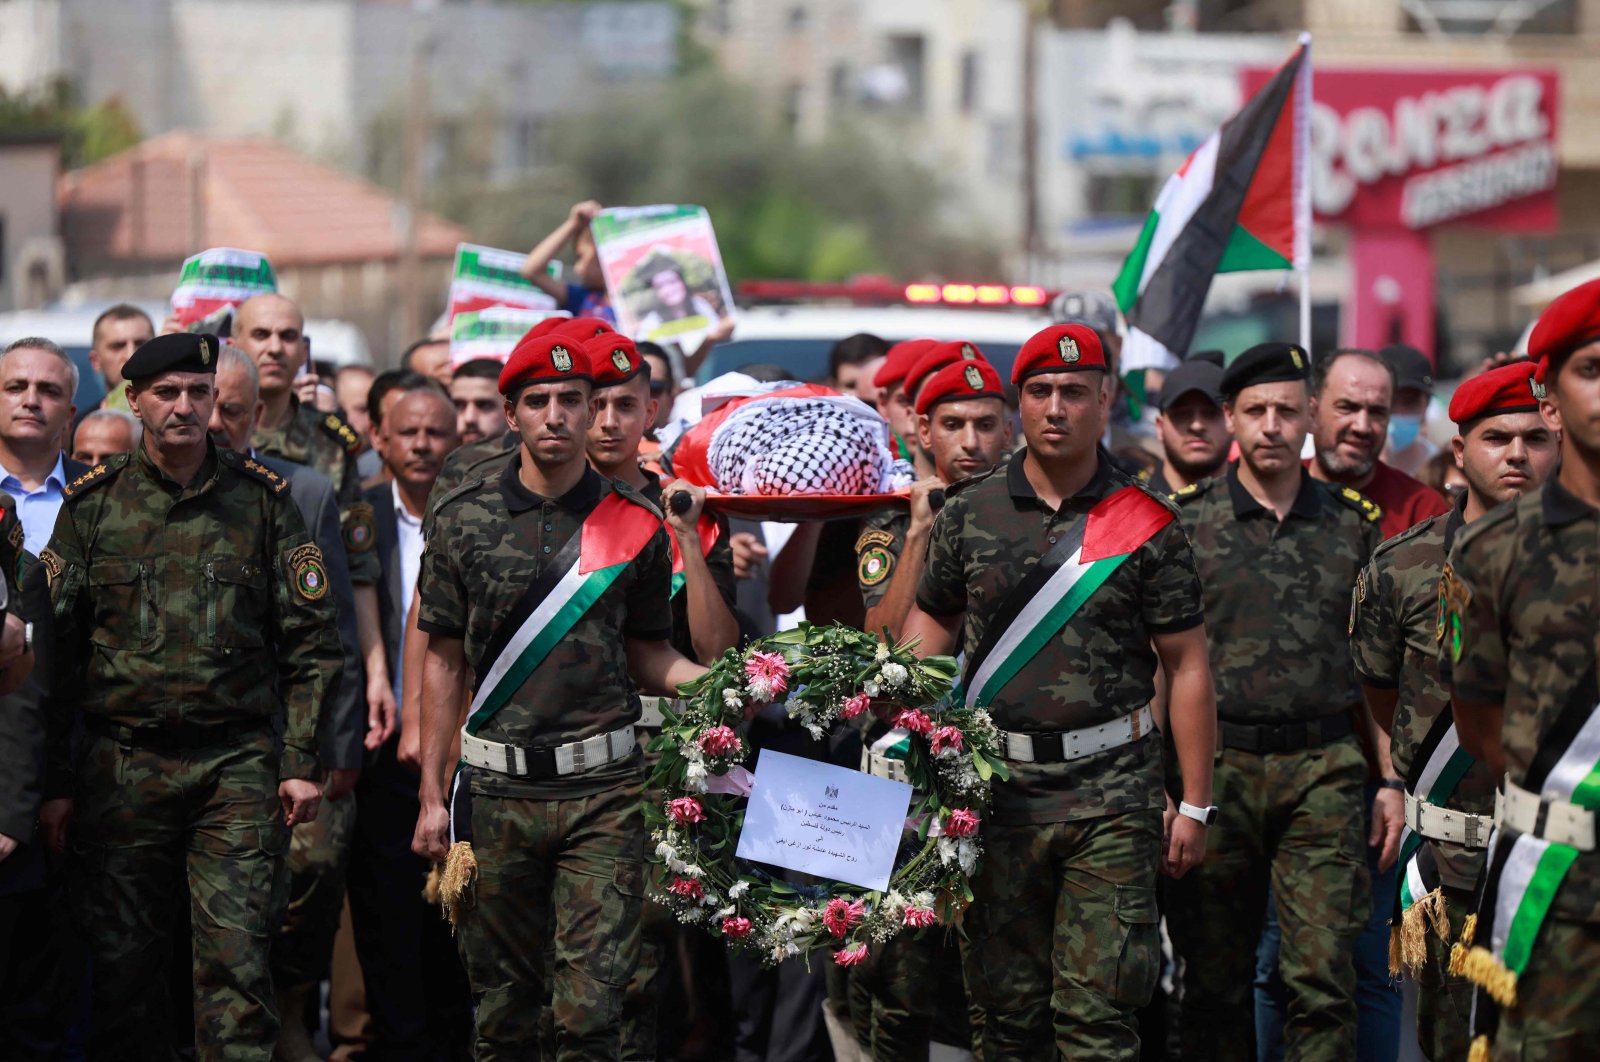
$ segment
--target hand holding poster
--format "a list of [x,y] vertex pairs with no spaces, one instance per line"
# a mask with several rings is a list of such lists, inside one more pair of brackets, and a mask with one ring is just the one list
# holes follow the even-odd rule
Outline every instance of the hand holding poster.
[[277,291],[276,277],[266,256],[259,252],[229,248],[212,248],[186,259],[181,268],[179,281],[170,300],[173,313],[184,328],[193,331],[197,324],[206,324],[211,331],[240,304],[252,296]]
[[449,316],[452,321],[460,314],[501,306],[554,312],[557,307],[554,299],[522,275],[521,270],[525,255],[515,252],[461,242],[457,247],[449,295]]
[[451,322],[450,349],[452,363],[458,364],[479,358],[492,358],[504,361],[520,339],[538,322],[552,316],[563,316],[552,311],[505,306],[491,306],[485,309],[457,314]]
[[698,206],[662,205],[603,210],[590,225],[620,331],[636,339],[676,345],[691,354],[722,317],[732,316],[732,296],[708,213]]

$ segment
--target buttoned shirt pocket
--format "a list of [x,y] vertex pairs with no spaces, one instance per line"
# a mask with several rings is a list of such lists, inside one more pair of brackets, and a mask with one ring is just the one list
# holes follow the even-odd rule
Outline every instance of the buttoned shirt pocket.
[[137,558],[106,558],[94,560],[88,567],[87,578],[94,606],[94,623],[91,639],[93,643],[108,648],[122,650],[147,648],[154,642],[157,619],[152,598],[149,566]]
[[264,645],[269,594],[267,569],[259,560],[230,557],[208,557],[202,559],[204,612],[200,633],[201,644],[230,648],[258,648]]

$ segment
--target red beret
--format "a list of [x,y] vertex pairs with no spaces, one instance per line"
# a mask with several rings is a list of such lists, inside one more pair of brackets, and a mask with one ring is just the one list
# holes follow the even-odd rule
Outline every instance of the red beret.
[[1540,363],[1536,378],[1542,383],[1553,367],[1558,368],[1568,355],[1581,347],[1600,340],[1600,278],[1582,284],[1560,296],[1547,307],[1536,323],[1528,342],[1528,355]]
[[620,384],[632,379],[642,371],[643,361],[633,341],[619,333],[608,333],[593,337],[582,345],[593,372],[594,385],[597,389]]
[[903,381],[903,388],[909,394],[915,395],[919,387],[935,372],[949,365],[963,361],[988,361],[976,344],[964,340],[936,343],[926,349],[910,367]]
[[1004,398],[1003,386],[998,371],[987,361],[959,361],[947,365],[930,375],[922,384],[917,394],[915,412],[920,415],[928,412],[932,407],[941,402],[981,398]]
[[498,387],[500,393],[509,397],[525,384],[549,382],[568,379],[594,380],[589,359],[580,344],[567,335],[548,334],[541,336],[525,336],[511,352],[499,376]]
[[525,334],[524,338],[539,337],[555,334],[586,340],[595,336],[616,331],[604,319],[590,317],[576,318],[564,316],[552,316],[537,323]]
[[1540,406],[1534,389],[1543,387],[1535,381],[1534,365],[1526,360],[1500,366],[1465,381],[1454,392],[1449,405],[1449,416],[1459,427],[1484,416],[1537,411]]
[[890,347],[883,363],[876,372],[872,381],[873,386],[882,389],[891,389],[903,381],[911,367],[922,354],[938,343],[935,339],[919,338],[899,342]]
[[1094,329],[1084,324],[1068,323],[1049,326],[1028,339],[1019,350],[1012,368],[1012,383],[1017,384],[1027,377],[1041,373],[1108,369],[1100,338]]

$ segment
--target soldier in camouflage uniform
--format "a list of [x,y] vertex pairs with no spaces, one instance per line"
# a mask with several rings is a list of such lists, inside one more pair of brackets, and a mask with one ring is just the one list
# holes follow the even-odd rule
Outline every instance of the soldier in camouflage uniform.
[[[910,510],[886,509],[867,517],[857,543],[858,581],[867,613],[865,629],[874,632],[886,627],[894,639],[913,605],[935,513],[929,497],[968,477],[988,473],[1010,448],[1011,432],[999,373],[987,361],[948,366],[935,374],[919,389],[915,420],[921,450],[932,462],[936,475],[913,484]],[[902,935],[871,954],[866,965],[847,972],[864,988],[863,1014],[851,1014],[863,1045],[877,1062],[927,1058],[931,1040],[959,1044],[971,1036],[961,1008],[947,1005],[964,995],[956,946],[942,934],[931,932],[920,936]],[[903,781],[883,759],[894,756],[903,733],[879,725],[866,735],[870,744],[887,744],[885,756],[869,756],[866,770]]]
[[1473,905],[1473,893],[1483,868],[1497,779],[1460,749],[1439,670],[1437,643],[1439,576],[1455,536],[1493,507],[1539,486],[1553,470],[1558,459],[1557,439],[1541,419],[1530,383],[1530,362],[1502,366],[1460,385],[1448,410],[1461,431],[1453,446],[1469,489],[1447,516],[1433,517],[1381,544],[1353,590],[1350,649],[1378,728],[1391,740],[1379,742],[1379,759],[1392,758],[1393,771],[1407,780],[1406,830],[1400,852],[1402,882],[1396,907],[1404,912],[1392,928],[1391,963],[1396,973],[1404,965],[1419,983],[1417,1038],[1428,1058],[1461,1059],[1467,1054],[1472,985],[1448,969],[1450,949]]
[[[965,700],[986,707],[1003,730],[1009,780],[994,783],[992,810],[982,828],[984,852],[963,926],[967,988],[984,1014],[983,1053],[987,1059],[1127,1059],[1140,1053],[1136,1011],[1150,999],[1161,964],[1156,885],[1159,871],[1182,875],[1205,855],[1214,719],[1199,585],[1190,551],[1172,507],[1115,469],[1099,446],[1113,392],[1099,338],[1087,325],[1065,324],[1046,328],[1023,345],[1013,369],[1027,447],[954,491],[934,522],[926,564],[903,634],[920,639],[919,653],[965,652]],[[1170,723],[1184,770],[1188,811],[1164,828],[1163,752],[1149,710],[1159,665],[1170,688]],[[1081,580],[1098,587],[1075,605],[1065,588]],[[1030,608],[1054,617],[1030,623]]]
[[1185,1058],[1255,1058],[1251,985],[1269,880],[1275,891],[1283,935],[1281,970],[1290,993],[1286,1048],[1291,1059],[1349,1059],[1355,1056],[1354,972],[1350,948],[1370,909],[1361,829],[1365,759],[1352,727],[1361,696],[1351,662],[1345,620],[1355,579],[1378,542],[1378,508],[1355,492],[1313,480],[1298,459],[1307,426],[1306,355],[1299,347],[1273,342],[1248,349],[1226,370],[1222,383],[1229,429],[1240,445],[1240,459],[1219,476],[1175,494],[1202,580],[1221,737],[1214,784],[1220,809],[1207,862],[1170,891],[1169,924],[1177,950],[1186,960],[1181,1028]]
[[1529,340],[1529,353],[1540,361],[1533,382],[1548,426],[1561,432],[1561,468],[1548,482],[1461,530],[1441,580],[1439,641],[1462,747],[1503,781],[1488,869],[1462,969],[1487,991],[1476,999],[1473,1059],[1492,1058],[1541,1060],[1593,1058],[1600,1037],[1600,861],[1596,848],[1595,738],[1600,719],[1597,646],[1600,612],[1595,580],[1600,565],[1600,281],[1592,281],[1556,299],[1541,317]]
[[[445,865],[444,890],[459,916],[459,941],[477,1009],[478,1059],[528,1058],[537,1052],[546,950],[554,950],[555,1056],[562,1059],[617,1058],[622,997],[637,958],[643,879],[640,757],[632,735],[640,704],[629,676],[648,690],[668,690],[705,672],[670,648],[669,594],[671,561],[659,511],[627,485],[605,479],[587,466],[583,440],[594,415],[589,363],[576,341],[549,335],[523,340],[508,360],[499,385],[523,444],[492,474],[470,479],[437,503],[421,564],[419,624],[428,637],[422,708],[423,766],[415,850]],[[470,668],[480,681],[461,741],[461,757],[470,767],[472,854],[451,842],[445,771]],[[475,861],[475,881],[461,890],[457,885]],[[596,595],[585,606],[574,582]]]
[[58,642],[52,678],[53,712],[81,710],[87,740],[76,781],[67,878],[78,922],[87,938],[93,969],[89,1055],[95,1059],[170,1058],[161,967],[168,954],[173,888],[185,880],[191,900],[197,1053],[201,1059],[270,1059],[278,1029],[266,952],[282,901],[280,874],[288,827],[315,818],[322,786],[316,748],[319,715],[343,662],[325,568],[281,477],[244,456],[214,447],[207,434],[218,346],[216,337],[177,333],[144,344],[123,368],[145,433],[136,453],[110,459],[68,486],[51,542],[40,558],[49,576]]

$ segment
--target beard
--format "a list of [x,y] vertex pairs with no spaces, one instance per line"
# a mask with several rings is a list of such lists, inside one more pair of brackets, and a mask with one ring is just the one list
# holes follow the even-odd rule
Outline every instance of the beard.
[[1226,462],[1226,450],[1220,450],[1215,458],[1203,461],[1190,458],[1181,454],[1166,453],[1165,458],[1167,466],[1173,469],[1181,476],[1192,481],[1211,477],[1219,473]]
[[1336,482],[1361,479],[1372,473],[1376,466],[1377,458],[1375,454],[1362,458],[1347,460],[1341,457],[1336,447],[1316,450],[1316,459],[1318,464],[1331,480]]

